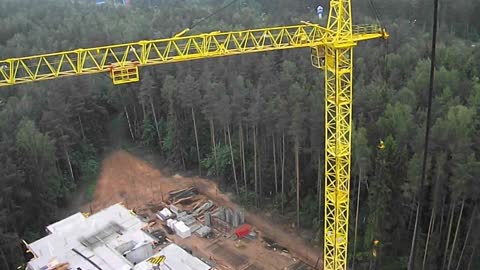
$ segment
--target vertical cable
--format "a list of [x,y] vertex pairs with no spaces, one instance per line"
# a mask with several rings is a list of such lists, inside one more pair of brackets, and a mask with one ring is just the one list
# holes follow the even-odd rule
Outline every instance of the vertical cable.
[[380,25],[381,23],[381,26],[383,26],[382,24],[382,20],[380,14],[373,1],[374,0],[369,0],[370,7],[374,16],[375,16],[375,18]]
[[207,16],[202,18],[198,21],[191,24],[189,28],[190,30],[197,26],[198,25],[204,22],[210,18],[218,14],[238,1],[239,0],[232,0],[231,2],[224,6],[219,8]]
[[433,93],[435,70],[436,45],[438,22],[438,0],[434,0],[433,23],[433,28],[431,59],[429,88],[428,99],[427,112],[426,127],[424,148],[422,170],[422,175],[419,188],[417,192],[418,204],[416,215],[416,219],[411,248],[408,265],[409,270],[415,270],[415,260],[416,242],[418,238],[418,234],[419,226],[421,222],[422,214],[421,214],[423,205],[424,197],[424,184],[426,176],[426,171],[428,152],[430,136],[431,116],[431,109],[432,105]]

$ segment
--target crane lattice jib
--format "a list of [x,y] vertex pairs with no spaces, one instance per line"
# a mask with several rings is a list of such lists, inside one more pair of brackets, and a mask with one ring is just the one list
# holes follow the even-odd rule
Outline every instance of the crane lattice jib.
[[[113,76],[112,70],[118,69],[120,71],[126,70],[132,67],[138,68],[144,66],[242,54],[299,48],[305,48],[326,45],[333,42],[334,33],[321,26],[313,24],[303,24],[301,25],[276,27],[228,32],[216,32],[186,36],[178,36],[170,38],[96,47],[23,57],[0,60],[0,87],[52,79],[62,77],[83,75],[108,72]],[[378,26],[360,26],[358,34],[354,35],[354,41],[377,38],[384,34]],[[116,84],[131,82],[128,78],[113,81]],[[134,76],[131,81],[138,81],[138,76]]]
[[64,77],[109,72],[114,85],[139,81],[139,68],[145,66],[252,53],[301,48],[311,48],[311,59],[313,66],[323,70],[325,77],[325,192],[324,270],[347,270],[347,260],[350,178],[352,95],[353,48],[358,42],[380,38],[388,39],[388,33],[378,25],[352,25],[350,0],[331,0],[329,17],[326,27],[306,22],[300,25],[275,27],[227,32],[215,32],[185,36],[186,30],[171,38],[160,39],[82,49],[32,56],[0,60],[0,87],[9,86]]

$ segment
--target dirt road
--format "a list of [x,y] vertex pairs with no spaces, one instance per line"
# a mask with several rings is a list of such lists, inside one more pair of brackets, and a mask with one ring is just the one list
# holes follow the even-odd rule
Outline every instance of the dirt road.
[[[187,187],[192,185],[196,186],[199,191],[216,202],[232,208],[239,208],[236,204],[232,202],[228,194],[220,193],[216,184],[212,181],[206,179],[195,177],[184,177],[176,175],[172,177],[165,176],[160,170],[156,169],[145,161],[140,159],[125,151],[115,151],[103,161],[99,178],[93,201],[83,207],[83,211],[91,211],[95,212],[115,203],[122,202],[129,208],[135,208],[144,206],[150,202],[157,202],[161,200],[163,195],[172,190]],[[246,221],[255,227],[265,235],[275,240],[281,245],[286,247],[297,257],[313,266],[317,264],[322,265],[318,257],[322,255],[322,250],[313,247],[306,243],[297,235],[293,232],[289,232],[279,225],[269,222],[265,217],[255,214],[246,212]]]
[[101,170],[92,202],[84,207],[85,211],[91,209],[95,212],[112,204],[122,202],[129,208],[135,208],[143,206],[147,203],[161,200],[162,194],[166,194],[171,190],[191,185],[191,182],[183,181],[173,181],[173,179],[165,176],[158,170],[154,168],[149,164],[124,151],[116,151],[103,160],[101,166]]

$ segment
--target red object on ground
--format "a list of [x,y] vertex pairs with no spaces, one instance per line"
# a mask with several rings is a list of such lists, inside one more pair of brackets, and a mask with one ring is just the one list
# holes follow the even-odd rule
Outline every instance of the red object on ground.
[[241,238],[249,234],[250,232],[251,226],[249,224],[245,224],[239,227],[235,230],[235,233],[238,238]]

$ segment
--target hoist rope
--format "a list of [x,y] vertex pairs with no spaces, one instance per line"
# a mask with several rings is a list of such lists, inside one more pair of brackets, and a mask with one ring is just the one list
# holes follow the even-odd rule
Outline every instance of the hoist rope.
[[376,20],[380,23],[381,26],[383,26],[382,23],[382,19],[379,12],[374,3],[373,0],[369,0],[369,3]]
[[436,47],[436,43],[438,27],[438,12],[439,0],[434,0],[433,21],[432,37],[431,60],[430,72],[429,87],[427,110],[426,126],[425,135],[423,158],[422,169],[422,174],[418,191],[417,189],[418,206],[417,208],[415,225],[412,242],[408,265],[408,270],[414,270],[415,268],[416,242],[417,242],[422,216],[422,212],[424,192],[424,187],[425,183],[427,162],[430,137],[431,116],[433,93],[435,73]]
[[[369,0],[370,7],[375,18],[375,19],[379,24],[382,29],[382,30],[386,30],[386,27],[383,21],[381,14],[373,1],[374,0]],[[385,46],[384,63],[384,67],[383,76],[385,83],[388,83],[388,60],[389,46],[388,38],[385,42]]]
[[224,6],[219,8],[207,16],[202,18],[198,21],[193,23],[192,24],[189,28],[190,29],[192,29],[202,23],[206,21],[210,18],[218,14],[238,1],[239,0],[234,0]]

